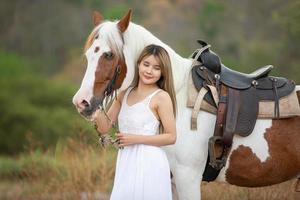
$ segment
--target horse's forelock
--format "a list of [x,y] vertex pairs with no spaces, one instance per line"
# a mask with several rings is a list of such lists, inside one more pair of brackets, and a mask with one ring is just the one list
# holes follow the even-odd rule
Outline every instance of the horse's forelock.
[[97,34],[98,34],[99,28],[100,27],[96,27],[89,35],[84,46],[84,52],[86,52],[92,45],[94,41]]
[[88,37],[84,46],[84,52],[85,52],[89,49],[93,42],[96,35],[96,32],[92,32]]
[[96,36],[99,34],[103,37],[112,51],[118,54],[118,56],[122,58],[123,53],[122,52],[123,44],[123,40],[122,35],[117,27],[117,23],[115,22],[114,22],[107,21],[103,23],[94,28],[94,29],[89,35],[85,44],[84,51],[85,52],[91,47],[94,41]]
[[104,26],[101,30],[101,35],[102,33],[105,40],[106,40],[109,46],[113,52],[117,53],[119,57],[122,57],[123,45],[123,40],[122,35],[120,31],[117,27],[117,23],[115,22],[108,22],[106,26]]

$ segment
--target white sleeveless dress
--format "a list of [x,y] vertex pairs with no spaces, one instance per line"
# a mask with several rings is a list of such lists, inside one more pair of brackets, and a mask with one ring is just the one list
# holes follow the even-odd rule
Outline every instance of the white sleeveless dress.
[[[159,147],[141,144],[132,145],[126,146],[118,151],[114,184],[110,199],[113,200],[171,200],[172,198],[170,172],[169,164],[165,152]],[[132,88],[131,86],[126,92],[123,99],[121,109],[118,118],[119,129],[121,133],[147,135],[153,135],[158,134],[159,122],[152,112],[149,106],[151,98],[160,90],[157,90],[148,96],[143,100],[131,106],[127,105],[127,98]]]

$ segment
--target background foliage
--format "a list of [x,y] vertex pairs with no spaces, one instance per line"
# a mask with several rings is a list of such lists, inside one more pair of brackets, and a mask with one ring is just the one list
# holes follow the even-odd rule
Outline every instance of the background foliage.
[[29,138],[36,140],[42,148],[54,145],[59,138],[64,138],[77,134],[79,130],[85,130],[90,137],[94,134],[88,123],[80,118],[71,104],[72,97],[79,85],[85,69],[83,61],[82,47],[88,34],[92,29],[91,15],[93,10],[99,10],[108,19],[117,19],[124,15],[129,8],[133,8],[133,21],[144,26],[183,56],[188,57],[192,51],[198,47],[195,39],[203,39],[212,45],[212,49],[220,55],[224,64],[242,72],[250,72],[263,65],[271,64],[275,66],[274,75],[286,76],[299,82],[300,46],[300,0],[277,0],[269,1],[251,0],[229,1],[205,0],[176,0],[156,1],[120,0],[105,1],[99,0],[47,0],[43,1],[25,0],[5,0],[0,2],[0,81],[1,85],[0,102],[0,110],[1,114],[0,123],[0,154],[16,154],[25,150],[28,143]]

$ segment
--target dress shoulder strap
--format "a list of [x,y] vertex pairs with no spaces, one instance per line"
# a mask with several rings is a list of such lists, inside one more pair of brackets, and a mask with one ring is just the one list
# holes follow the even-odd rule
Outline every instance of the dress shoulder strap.
[[125,93],[123,98],[122,103],[125,101],[126,102],[129,94],[130,92],[133,88],[131,85],[130,88],[129,86]]
[[148,99],[147,103],[150,104],[152,97],[156,95],[160,90],[161,92],[161,89],[158,89],[156,90],[146,98]]

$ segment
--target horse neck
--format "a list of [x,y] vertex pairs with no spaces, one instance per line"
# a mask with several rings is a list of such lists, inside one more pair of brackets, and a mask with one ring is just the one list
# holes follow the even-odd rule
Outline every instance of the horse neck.
[[179,55],[172,49],[167,45],[161,41],[143,27],[135,24],[131,22],[123,36],[124,38],[124,42],[123,51],[127,67],[128,68],[127,75],[128,78],[122,86],[123,89],[127,88],[133,79],[135,66],[137,59],[144,47],[148,45],[153,44],[159,45],[166,49],[170,57],[172,69],[175,88],[176,94],[182,89],[186,79],[187,75],[192,63],[192,61],[188,59],[184,58]]

